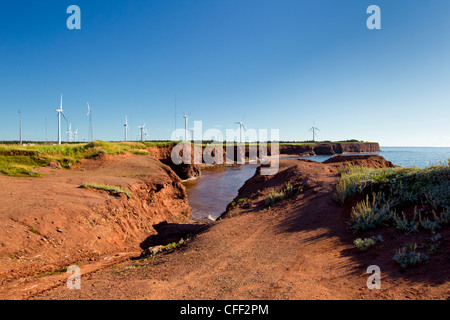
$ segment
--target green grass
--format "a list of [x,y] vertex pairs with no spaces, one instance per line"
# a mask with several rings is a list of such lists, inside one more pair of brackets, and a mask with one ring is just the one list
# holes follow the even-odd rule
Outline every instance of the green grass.
[[67,268],[62,268],[60,269],[59,269],[51,271],[41,274],[35,276],[35,278],[41,278],[53,275],[65,273],[67,270]]
[[120,154],[127,152],[143,155],[148,154],[147,147],[156,146],[170,146],[177,142],[113,142],[95,141],[89,143],[55,145],[43,144],[39,144],[27,146],[7,145],[0,145],[0,173],[10,176],[40,176],[34,169],[45,166],[50,162],[57,162],[64,168],[68,169],[82,159],[87,159],[96,157],[102,154]]
[[354,242],[353,242],[356,248],[361,251],[364,252],[368,250],[374,246],[378,242],[383,242],[383,240],[382,236],[378,235],[377,237],[365,238],[363,239],[359,238],[354,240]]
[[115,186],[105,185],[91,184],[88,183],[81,185],[80,188],[84,188],[89,189],[87,188],[101,190],[106,191],[113,194],[119,194],[123,193],[126,194],[129,199],[133,197],[132,196],[130,192],[120,187]]
[[265,206],[268,207],[272,206],[278,202],[291,197],[295,194],[302,191],[300,187],[294,187],[292,184],[288,183],[280,190],[271,189],[265,199]]
[[30,227],[29,231],[38,235],[40,235],[40,232],[37,230],[32,226],[33,227]]

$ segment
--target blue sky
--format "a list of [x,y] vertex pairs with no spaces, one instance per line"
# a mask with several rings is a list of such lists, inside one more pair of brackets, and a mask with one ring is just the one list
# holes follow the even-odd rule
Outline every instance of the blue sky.
[[[17,140],[19,136],[19,107],[23,116],[23,139],[28,140],[45,140],[47,119],[47,138],[57,140],[57,110],[62,92],[64,111],[81,141],[88,138],[87,101],[93,109],[94,138],[105,140],[123,140],[123,125],[127,114],[131,130],[128,137],[138,139],[138,125],[147,124],[150,139],[168,139],[175,126],[174,96],[177,95],[177,126],[184,127],[181,111],[191,112],[190,121],[203,121],[203,129],[216,128],[222,131],[237,127],[234,123],[245,118],[246,127],[257,129],[280,129],[280,140],[311,140],[308,130],[316,121],[320,140],[337,140],[356,139],[379,142],[385,146],[450,146],[450,17],[450,2],[446,0],[425,1],[385,0],[248,0],[70,1],[55,0],[51,1],[10,1],[0,3],[0,140]],[[66,8],[73,3],[81,8],[81,30],[68,30]],[[381,8],[381,30],[368,30],[366,8],[373,3]]]

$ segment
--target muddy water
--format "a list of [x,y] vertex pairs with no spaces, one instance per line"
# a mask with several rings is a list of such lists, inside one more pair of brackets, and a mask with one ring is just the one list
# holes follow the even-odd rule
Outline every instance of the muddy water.
[[226,207],[238,194],[238,190],[247,180],[253,176],[257,167],[256,163],[239,166],[229,166],[203,170],[201,176],[195,179],[186,181],[183,183],[186,187],[189,203],[192,209],[192,219],[198,221],[206,221],[209,214],[216,218],[225,211]]
[[[238,195],[239,188],[250,178],[254,175],[256,168],[260,165],[254,164],[247,164],[240,166],[229,166],[203,170],[201,176],[195,179],[186,181],[183,183],[186,187],[189,203],[192,209],[192,219],[198,221],[207,221],[208,214],[216,218],[222,214],[225,210],[227,205]],[[332,156],[312,156],[308,157],[290,156],[279,157],[281,158],[304,159],[308,159],[320,162],[325,161]]]

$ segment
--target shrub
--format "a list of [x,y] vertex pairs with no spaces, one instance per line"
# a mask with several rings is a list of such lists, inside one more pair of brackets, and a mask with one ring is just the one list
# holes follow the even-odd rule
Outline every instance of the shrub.
[[382,199],[378,195],[372,194],[372,200],[369,199],[369,195],[367,195],[365,200],[358,202],[352,209],[351,215],[350,228],[355,231],[362,230],[367,230],[375,228],[383,223],[388,221],[392,218],[392,214],[390,212],[390,205],[387,203],[383,203]]
[[403,247],[397,251],[398,252],[394,255],[393,260],[397,262],[402,268],[405,268],[417,266],[424,263],[428,261],[429,258],[427,254],[416,252],[417,246],[417,244],[413,244],[415,245],[410,245],[409,249],[405,247]]
[[378,237],[365,238],[363,239],[359,238],[355,240],[353,242],[356,247],[361,251],[366,251],[372,247],[378,242],[382,242],[383,240],[382,236],[380,235],[376,236]]
[[283,188],[283,189],[278,191],[272,188],[268,195],[266,196],[265,201],[265,205],[269,207],[282,200],[285,199],[292,197],[295,193],[300,192],[302,189],[298,187],[293,186],[292,184],[288,182]]
[[281,200],[285,199],[286,195],[283,191],[277,191],[272,189],[269,193],[265,199],[265,205],[268,206],[272,206],[277,202],[281,201]]
[[401,217],[396,214],[394,214],[394,218],[395,228],[402,231],[406,232],[408,234],[418,232],[419,228],[419,223],[414,221],[410,221],[406,218],[405,213],[402,213],[402,217]]

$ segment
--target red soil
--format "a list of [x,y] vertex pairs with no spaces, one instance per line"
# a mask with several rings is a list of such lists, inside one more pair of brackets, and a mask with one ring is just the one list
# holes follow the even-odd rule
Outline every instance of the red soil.
[[[15,178],[0,175],[0,196],[2,203],[0,210],[0,285],[4,288],[0,292],[0,297],[15,297],[9,289],[14,280],[26,282],[28,278],[63,268],[71,264],[110,262],[114,256],[119,259],[138,254],[141,250],[139,245],[156,232],[152,225],[165,221],[178,223],[189,222],[191,212],[184,187],[179,179],[171,169],[152,157],[126,154],[119,156],[103,156],[95,160],[85,160],[70,170],[47,167],[38,170],[45,175],[40,178]],[[125,194],[114,195],[105,191],[79,188],[84,183],[106,184],[121,187],[130,191],[133,196],[129,200]]]
[[[391,260],[397,248],[411,241],[410,235],[394,234],[389,229],[376,232],[386,238],[383,243],[364,253],[359,252],[351,242],[358,236],[347,231],[348,209],[336,206],[332,198],[334,188],[338,180],[336,159],[328,164],[302,160],[280,160],[280,172],[273,176],[263,177],[257,174],[241,188],[238,198],[246,197],[251,200],[250,206],[245,208],[237,206],[218,221],[211,224],[184,246],[169,254],[164,254],[154,259],[143,259],[124,262],[112,268],[106,268],[94,273],[87,267],[82,266],[82,290],[69,290],[65,285],[65,277],[54,278],[55,288],[28,297],[36,299],[365,299],[448,299],[450,295],[448,241],[443,244],[442,252],[429,263],[416,268],[403,271]],[[271,188],[282,188],[288,181],[300,191],[270,208],[264,208],[264,199]],[[369,265],[378,265],[381,269],[381,290],[369,290],[365,284],[369,275],[366,271]],[[380,159],[359,159],[357,163],[378,165]],[[444,239],[448,239],[448,233],[442,233]]]

